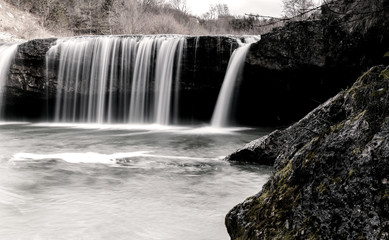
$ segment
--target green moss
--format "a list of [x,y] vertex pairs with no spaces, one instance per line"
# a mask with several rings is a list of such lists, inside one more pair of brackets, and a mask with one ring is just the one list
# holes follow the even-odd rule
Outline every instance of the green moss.
[[365,236],[361,235],[357,237],[357,240],[365,240],[367,238]]
[[317,188],[316,186],[316,191],[320,193],[322,193],[326,191],[327,191],[327,187],[323,184],[321,183]]
[[293,159],[290,159],[285,166],[285,167],[276,173],[270,184],[265,186],[260,196],[254,199],[252,203],[250,203],[251,206],[246,214],[246,221],[255,223],[250,228],[245,234],[242,239],[251,239],[256,238],[257,231],[262,231],[265,236],[270,239],[295,239],[295,230],[287,229],[285,224],[286,220],[291,221],[289,218],[291,214],[297,206],[299,200],[301,196],[298,190],[298,186],[292,183],[289,178],[293,171]]
[[310,141],[310,145],[311,144],[319,140],[319,137],[315,137]]
[[303,163],[304,168],[306,164],[310,162],[314,159],[316,155],[316,151],[312,151],[308,153],[306,157],[304,162]]
[[388,79],[389,77],[389,69],[387,69],[383,70],[380,74],[379,77],[383,79]]
[[358,155],[362,153],[362,152],[361,148],[357,147],[359,148],[355,148],[352,153],[355,155]]
[[291,159],[285,167],[278,172],[277,171],[276,176],[278,176],[282,178],[284,178],[288,176],[291,172],[293,168],[292,161],[293,163],[293,159]]
[[366,110],[363,111],[356,115],[352,118],[351,123],[355,123],[353,122],[357,121],[366,114]]
[[[306,165],[306,164],[310,162],[315,158],[317,151],[309,151],[307,155],[306,153],[305,161],[302,162],[304,168]],[[313,138],[312,138],[310,142],[306,143],[303,147],[298,150],[299,151],[303,150],[304,149],[311,146],[320,140],[320,137],[318,136]]]
[[287,240],[292,240],[296,239],[296,237],[293,231],[288,231],[282,234],[282,238],[280,239]]
[[387,89],[385,88],[381,88],[375,91],[370,92],[370,97],[373,98],[379,98],[386,94],[387,93]]
[[384,201],[389,199],[389,194],[388,190],[384,189],[386,190],[381,190],[378,195],[378,200],[380,201]]
[[348,95],[350,95],[351,94],[354,99],[354,97],[356,92],[356,88],[354,87],[352,87],[348,89],[345,93]]
[[330,179],[333,183],[334,184],[336,185],[340,183],[341,181],[342,183],[342,178],[340,177],[335,177],[337,178],[332,178]]
[[269,191],[265,189],[266,190],[263,190],[259,198],[259,202],[263,204],[266,198],[267,199],[269,196]]
[[344,127],[345,123],[345,121],[342,121],[342,122],[336,125],[331,126],[330,131],[333,132],[338,132]]
[[366,72],[360,77],[358,79],[356,82],[356,83],[360,84],[364,82],[365,80],[369,79],[372,71],[370,68],[370,70]]
[[350,178],[355,174],[355,170],[354,169],[350,169],[348,173],[348,178]]

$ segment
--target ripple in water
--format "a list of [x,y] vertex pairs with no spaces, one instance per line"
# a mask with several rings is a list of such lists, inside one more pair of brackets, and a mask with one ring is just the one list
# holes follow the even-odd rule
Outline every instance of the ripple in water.
[[222,160],[220,156],[224,156],[243,144],[269,131],[249,129],[227,133],[205,133],[206,131],[186,128],[164,131],[153,129],[123,129],[107,128],[89,129],[78,127],[25,124],[0,124],[0,239],[174,239],[229,239],[224,224],[225,214],[235,205],[249,196],[257,193],[268,179],[271,169],[267,167],[231,164]]

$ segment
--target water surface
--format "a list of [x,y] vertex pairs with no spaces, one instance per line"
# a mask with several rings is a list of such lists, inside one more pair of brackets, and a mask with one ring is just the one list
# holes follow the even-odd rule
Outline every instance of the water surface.
[[270,131],[266,129],[251,129],[231,131],[222,131],[206,128],[169,128],[156,126],[84,125],[13,123],[1,123],[0,129],[0,239],[119,239],[187,239],[191,240],[212,239],[229,239],[224,224],[224,216],[233,206],[259,191],[270,175],[271,168],[251,165],[238,165],[224,162],[221,158],[244,144]]

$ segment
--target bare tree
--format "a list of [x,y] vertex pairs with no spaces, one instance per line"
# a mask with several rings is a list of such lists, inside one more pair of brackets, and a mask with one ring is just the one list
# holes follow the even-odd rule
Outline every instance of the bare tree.
[[203,14],[201,18],[209,20],[213,20],[223,16],[229,16],[230,14],[229,9],[227,4],[218,3],[218,4],[213,5],[209,5],[209,11],[204,14]]
[[216,13],[218,17],[225,16],[229,16],[230,14],[228,5],[224,3],[225,4],[221,3],[218,3],[213,6],[215,9]]
[[154,13],[158,12],[159,8],[166,2],[163,0],[138,0],[137,2],[141,4],[144,13],[145,12],[154,12]]
[[313,0],[283,0],[283,12],[287,18],[298,16],[299,19],[306,19],[308,16],[307,11],[315,6]]
[[173,9],[176,9],[183,12],[183,13],[187,13],[188,12],[187,5],[187,1],[185,0],[170,0],[170,4]]
[[116,28],[115,33],[122,34],[124,33],[129,34],[137,34],[142,33],[147,20],[148,13],[144,13],[144,8],[143,10],[144,5],[139,3],[135,0],[118,0],[114,2],[112,10],[113,12],[111,21],[116,24]]

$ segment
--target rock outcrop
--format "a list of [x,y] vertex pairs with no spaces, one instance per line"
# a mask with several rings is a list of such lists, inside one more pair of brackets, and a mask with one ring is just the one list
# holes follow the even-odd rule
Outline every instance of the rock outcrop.
[[226,217],[226,226],[232,239],[389,239],[389,67],[378,66],[371,69],[357,80],[352,87],[341,92],[317,108],[297,123],[284,130],[276,131],[249,144],[228,157],[230,161],[253,162],[261,164],[274,164],[275,172],[269,181],[258,194],[249,198],[232,209]]
[[243,93],[241,97],[238,109],[255,104],[255,108],[250,111],[239,111],[239,116],[246,125],[267,125],[272,123],[289,124],[300,119],[317,106],[336,94],[342,89],[349,87],[360,74],[373,66],[381,64],[389,64],[388,58],[384,58],[384,54],[389,50],[389,8],[385,7],[381,0],[352,1],[338,0],[330,2],[322,7],[320,17],[306,21],[288,22],[284,27],[275,29],[267,34],[263,35],[260,41],[252,46],[247,56],[244,76],[241,88]]
[[7,119],[26,120],[48,119],[49,114],[50,115],[48,106],[49,102],[53,102],[55,91],[55,83],[51,82],[48,85],[48,80],[46,76],[46,66],[45,57],[46,53],[50,47],[55,41],[55,39],[37,39],[20,44],[17,51],[14,61],[10,68],[8,81],[6,83],[6,87],[7,89],[3,108]]

